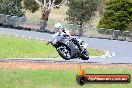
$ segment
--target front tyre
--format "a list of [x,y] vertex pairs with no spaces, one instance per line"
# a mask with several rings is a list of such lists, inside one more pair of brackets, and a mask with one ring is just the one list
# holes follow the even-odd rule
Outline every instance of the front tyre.
[[71,55],[70,51],[68,47],[64,45],[60,45],[62,46],[57,47],[57,50],[59,54],[62,58],[66,60],[70,60],[71,59]]
[[87,50],[85,48],[85,51],[81,54],[80,58],[83,60],[88,60],[89,58],[89,54]]

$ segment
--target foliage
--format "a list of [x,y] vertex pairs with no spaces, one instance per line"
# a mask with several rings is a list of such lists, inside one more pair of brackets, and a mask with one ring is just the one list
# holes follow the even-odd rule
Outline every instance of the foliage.
[[91,17],[92,16],[96,13],[93,13],[97,10],[98,2],[98,0],[69,0],[68,7],[69,5],[69,8],[67,12],[68,17],[66,18],[70,23],[77,24],[81,25],[82,24],[85,22],[89,21]]
[[21,0],[19,2],[15,2],[15,0],[3,0],[3,2],[1,2],[0,1],[1,5],[0,13],[5,14],[11,15],[15,15],[21,17],[19,16],[24,16],[24,12],[20,9],[22,9],[21,2],[20,3]]
[[[3,13],[1,12],[6,13],[13,15],[12,14],[14,15],[16,11],[16,15],[21,16],[25,14],[20,10],[24,8],[24,9],[29,11],[33,13],[37,11],[40,7],[35,1],[36,0],[0,0],[0,4],[1,8],[0,8],[0,13]],[[59,4],[62,0],[56,0],[55,4]],[[4,6],[4,9],[1,9],[3,8]],[[18,15],[19,12],[20,15]],[[48,2],[49,0],[46,1]],[[10,6],[12,7],[7,7]],[[41,0],[43,1],[45,0]],[[12,11],[9,11],[10,10]]]
[[128,28],[126,29],[130,31],[132,30],[132,20],[129,24]]
[[24,9],[25,9],[33,13],[39,9],[39,5],[33,0],[23,0]]
[[[61,0],[55,0],[55,3],[56,5],[61,3],[63,1]],[[43,4],[45,0],[40,0],[38,1],[42,1]],[[46,0],[46,2],[49,2],[49,0]],[[52,2],[53,0],[50,1]]]
[[106,6],[105,10],[102,17],[100,19],[98,26],[99,28],[103,27],[104,28],[111,28],[115,30],[127,30],[127,28],[129,25],[129,24],[132,20],[132,12],[131,8],[132,9],[131,7],[132,3],[131,3],[127,0],[105,0]]
[[[36,0],[23,0],[23,5],[24,9],[25,9],[33,13],[37,11],[41,6],[38,5],[35,1]],[[61,3],[62,0],[56,0],[55,4],[57,4]],[[44,4],[44,0],[42,0],[42,4],[43,2]],[[49,0],[46,1],[48,2]],[[50,0],[52,1],[54,0]],[[40,1],[41,1],[41,0],[40,0]]]
[[0,0],[0,3],[4,2],[2,1],[4,0]]

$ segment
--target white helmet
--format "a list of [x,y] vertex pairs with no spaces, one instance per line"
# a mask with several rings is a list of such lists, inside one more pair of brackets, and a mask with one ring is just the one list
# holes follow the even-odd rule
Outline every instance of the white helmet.
[[56,24],[55,24],[54,28],[57,29],[62,29],[63,28],[62,24],[58,23]]

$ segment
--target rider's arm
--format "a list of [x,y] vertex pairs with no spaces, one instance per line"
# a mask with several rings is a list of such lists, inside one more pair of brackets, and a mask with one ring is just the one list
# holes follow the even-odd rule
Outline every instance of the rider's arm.
[[49,41],[53,43],[51,44],[55,44],[57,42],[57,38],[59,34],[58,32],[54,34],[51,41]]
[[58,32],[54,34],[52,38],[52,42],[53,41],[58,37],[59,33]]
[[66,29],[66,34],[70,36],[71,36],[69,31],[67,30]]

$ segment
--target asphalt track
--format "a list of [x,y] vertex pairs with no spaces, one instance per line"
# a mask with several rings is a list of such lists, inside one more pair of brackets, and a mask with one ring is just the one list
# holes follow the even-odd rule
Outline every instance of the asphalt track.
[[[69,61],[64,60],[61,58],[57,59],[53,58],[30,58],[26,59],[28,58],[22,59],[24,58],[14,59],[7,59],[1,58],[0,62],[1,61],[22,61],[26,62],[24,61],[31,62],[60,62],[77,63],[95,63],[112,64],[132,64],[132,42],[122,41],[113,40],[101,39],[93,38],[81,37],[81,39],[85,41],[87,44],[88,42],[88,47],[96,48],[105,50],[109,53],[107,55],[100,57],[89,57],[91,58],[87,61],[84,61],[80,59],[76,59],[68,60]],[[14,29],[4,28],[0,28],[0,34],[14,35],[17,36],[26,37],[35,39],[44,40],[51,40],[52,36],[52,34],[36,32],[32,31],[27,31]]]

